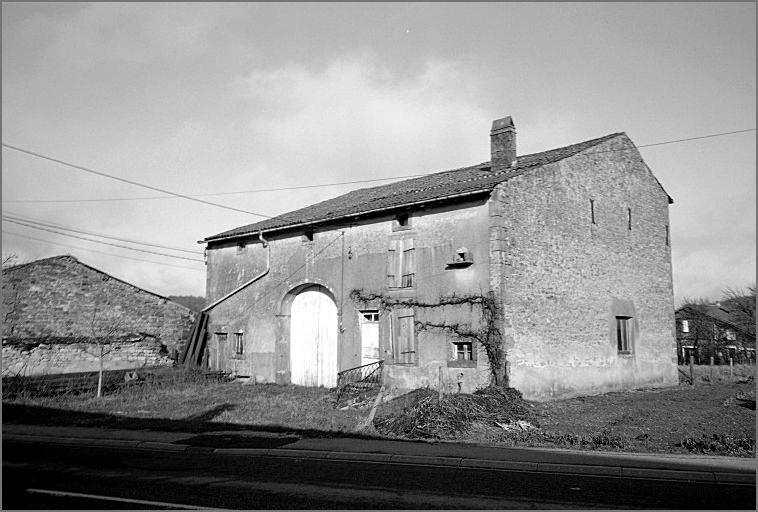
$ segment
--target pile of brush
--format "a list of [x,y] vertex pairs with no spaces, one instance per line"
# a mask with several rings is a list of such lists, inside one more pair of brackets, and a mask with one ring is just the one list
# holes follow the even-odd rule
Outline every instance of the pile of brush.
[[437,392],[429,389],[417,389],[384,405],[374,421],[375,428],[381,433],[413,439],[456,439],[468,433],[474,425],[481,424],[495,425],[510,424],[523,420],[529,416],[530,408],[519,391],[511,388],[505,389],[488,387],[471,394],[456,394],[446,395],[440,400]]

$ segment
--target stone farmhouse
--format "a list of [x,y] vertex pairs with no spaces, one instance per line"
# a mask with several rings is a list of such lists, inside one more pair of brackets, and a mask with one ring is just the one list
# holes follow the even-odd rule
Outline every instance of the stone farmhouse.
[[93,371],[99,368],[99,343],[107,346],[108,353],[104,358],[104,369],[129,369],[144,366],[173,365],[177,354],[182,350],[194,322],[194,314],[186,307],[126,282],[81,262],[72,256],[64,255],[39,260],[3,269],[2,295],[4,320],[2,334],[3,375],[31,375]]
[[677,345],[679,364],[688,364],[692,356],[694,364],[709,364],[712,356],[715,364],[728,364],[731,357],[733,364],[752,364],[756,361],[755,342],[755,335],[744,328],[744,318],[739,310],[730,307],[728,302],[718,302],[711,304],[690,304],[675,310]]
[[204,238],[207,256],[206,363],[214,369],[226,370],[257,381],[334,387],[340,371],[383,360],[385,383],[393,394],[424,386],[468,392],[494,382],[519,389],[527,399],[544,400],[646,386],[669,386],[678,384],[668,206],[673,203],[624,132],[534,154],[517,155],[515,124],[508,117],[493,121],[489,162],[355,191],[291,212]]

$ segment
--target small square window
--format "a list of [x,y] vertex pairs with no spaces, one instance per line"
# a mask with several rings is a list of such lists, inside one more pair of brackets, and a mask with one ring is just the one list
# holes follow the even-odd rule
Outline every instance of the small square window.
[[473,360],[473,342],[457,342],[453,344],[455,348],[456,355],[455,359],[461,361],[469,361]]
[[683,320],[681,321],[682,331],[684,333],[688,333],[690,332],[689,327],[689,321],[687,320]]
[[242,242],[238,242],[236,246],[237,252],[236,250],[237,254],[239,254],[244,253],[246,249],[246,245],[244,241],[240,241]]
[[409,214],[401,214],[395,217],[392,228],[394,231],[406,230],[411,228],[411,220]]
[[447,365],[449,367],[476,367],[476,352],[474,343],[471,341],[457,341],[452,343],[452,353]]

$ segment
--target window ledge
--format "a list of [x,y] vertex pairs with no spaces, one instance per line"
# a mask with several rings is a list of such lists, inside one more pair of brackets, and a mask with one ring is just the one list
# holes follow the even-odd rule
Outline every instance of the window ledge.
[[466,261],[462,261],[448,262],[446,265],[446,269],[463,268],[465,268],[473,264],[474,262],[470,260]]
[[634,356],[634,353],[632,352],[618,352],[618,356],[621,357],[626,358],[630,358]]
[[450,360],[447,362],[447,366],[453,368],[475,368],[477,362],[474,360]]

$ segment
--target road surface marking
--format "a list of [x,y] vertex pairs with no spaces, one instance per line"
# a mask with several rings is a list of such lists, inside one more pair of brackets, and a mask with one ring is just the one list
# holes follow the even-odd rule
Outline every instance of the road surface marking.
[[226,509],[213,508],[172,503],[154,501],[131,499],[107,496],[61,491],[30,488],[26,488],[26,492],[66,497],[70,497],[91,499],[109,501],[121,502],[135,504],[159,506],[169,508],[204,510],[224,510]]

